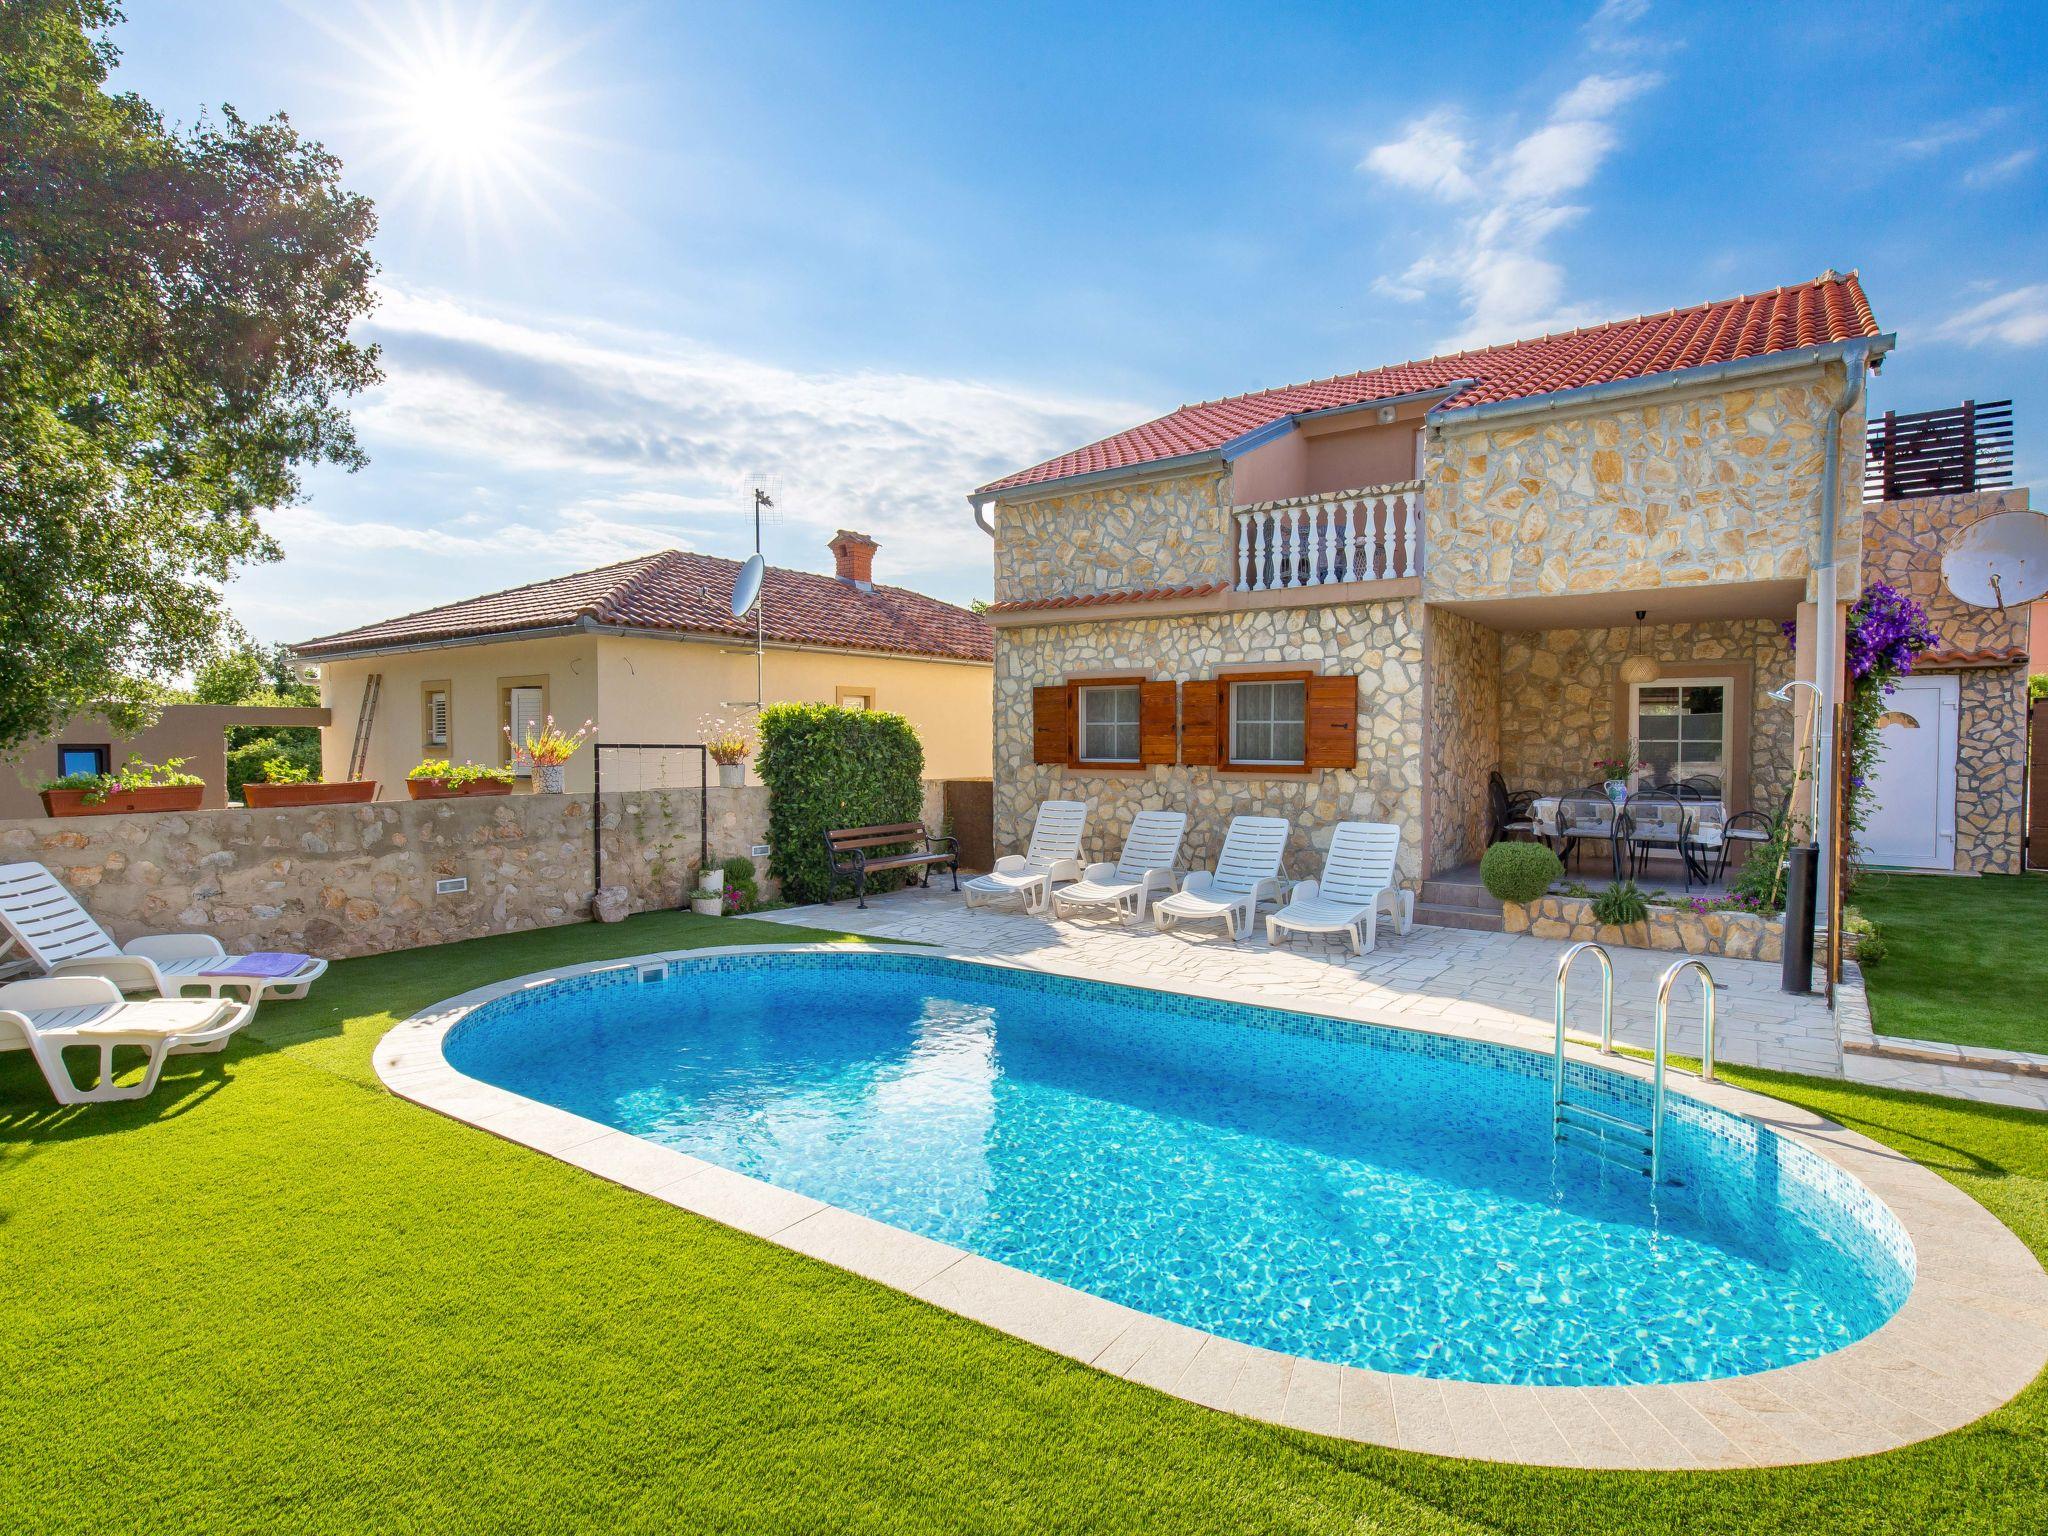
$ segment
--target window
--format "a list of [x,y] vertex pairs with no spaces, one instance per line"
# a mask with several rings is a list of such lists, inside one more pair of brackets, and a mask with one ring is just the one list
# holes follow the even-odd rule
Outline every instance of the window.
[[1705,776],[1728,783],[1727,710],[1733,680],[1709,678],[1634,685],[1633,699],[1634,730],[1638,754],[1657,783]]
[[522,743],[530,734],[537,734],[543,727],[547,713],[546,683],[541,678],[501,682],[504,723],[509,729],[509,737],[505,740],[502,761],[513,766],[521,776],[530,775],[532,765],[519,762],[512,752],[513,743]]
[[1306,681],[1298,679],[1233,682],[1229,687],[1229,760],[1231,764],[1266,766],[1301,766],[1305,764],[1306,730]]
[[424,744],[429,747],[446,749],[449,743],[449,685],[444,682],[422,684],[422,723]]
[[1080,762],[1134,764],[1140,761],[1140,686],[1134,683],[1103,686],[1084,686],[1077,689],[1079,703],[1078,758]]
[[871,689],[840,686],[836,691],[836,701],[839,707],[858,710],[872,710],[874,706],[874,696]]
[[57,777],[65,777],[75,774],[106,774],[110,768],[110,745],[59,745],[57,761]]

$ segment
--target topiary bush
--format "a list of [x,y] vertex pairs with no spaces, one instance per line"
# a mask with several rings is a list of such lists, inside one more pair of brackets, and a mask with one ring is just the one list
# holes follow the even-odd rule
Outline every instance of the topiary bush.
[[730,915],[742,915],[754,910],[760,904],[755,865],[750,857],[736,856],[724,860],[721,866],[724,876],[723,886],[726,912]]
[[[760,713],[760,745],[755,768],[770,791],[770,873],[780,881],[785,898],[793,902],[824,900],[831,892],[831,868],[824,841],[827,830],[919,820],[922,806],[923,751],[917,733],[901,715],[816,704],[772,704]],[[869,894],[899,888],[914,872],[880,870],[869,877]]]
[[1504,902],[1528,903],[1542,897],[1554,882],[1562,878],[1564,871],[1558,856],[1545,844],[1534,842],[1500,842],[1485,850],[1480,866],[1482,881],[1490,894]]
[[1626,927],[1645,922],[1648,916],[1649,902],[1644,892],[1632,881],[1623,881],[1611,885],[1597,893],[1592,899],[1592,911],[1596,920],[1604,925]]

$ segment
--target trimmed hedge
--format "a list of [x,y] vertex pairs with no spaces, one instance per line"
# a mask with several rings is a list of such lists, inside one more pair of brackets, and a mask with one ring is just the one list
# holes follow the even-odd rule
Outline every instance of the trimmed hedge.
[[1558,856],[1545,844],[1534,842],[1500,842],[1489,847],[1482,856],[1480,870],[1483,884],[1491,895],[1504,902],[1527,903],[1542,897],[1554,882],[1562,878],[1564,871]]
[[[776,704],[760,712],[757,770],[770,792],[770,871],[780,882],[787,901],[806,902],[827,899],[832,881],[823,836],[832,829],[917,821],[922,809],[923,752],[916,732],[902,715],[816,704]],[[896,889],[915,872],[880,871],[869,877],[869,893]]]

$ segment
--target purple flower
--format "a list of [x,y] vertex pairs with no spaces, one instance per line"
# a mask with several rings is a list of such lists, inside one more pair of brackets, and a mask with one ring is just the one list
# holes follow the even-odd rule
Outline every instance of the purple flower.
[[1915,656],[1942,643],[1923,608],[1912,598],[1883,582],[1872,582],[1849,612],[1847,623],[1846,663],[1852,683],[1876,671],[1888,682],[1890,678],[1911,673]]

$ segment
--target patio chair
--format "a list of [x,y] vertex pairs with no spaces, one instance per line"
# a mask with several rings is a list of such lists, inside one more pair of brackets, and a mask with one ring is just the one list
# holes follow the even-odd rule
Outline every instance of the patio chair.
[[9,937],[0,954],[18,946],[50,975],[92,975],[110,978],[123,992],[145,992],[174,999],[197,987],[215,997],[233,989],[251,1000],[302,998],[329,966],[325,958],[279,953],[230,954],[216,938],[202,934],[148,935],[118,946],[60,881],[43,865],[27,862],[0,866],[0,927]]
[[1650,857],[1662,851],[1677,855],[1684,867],[1686,888],[1690,888],[1692,867],[1687,848],[1688,807],[1679,794],[1652,791],[1632,798],[1623,811],[1620,824],[1627,847],[1627,869],[1631,879],[1640,877]]
[[[68,975],[43,977],[0,985],[0,1049],[27,1048],[59,1104],[72,1105],[139,1099],[153,1091],[168,1056],[223,1049],[228,1037],[254,1017],[255,1003],[218,998],[128,1000],[113,981],[101,976]],[[62,1054],[66,1048],[86,1046],[98,1051],[97,1075],[91,1087],[79,1088]],[[114,1051],[127,1045],[147,1052],[142,1080],[125,1086],[115,1084]]]
[[1398,825],[1347,821],[1335,827],[1319,880],[1302,880],[1291,889],[1286,906],[1267,917],[1268,943],[1278,945],[1282,929],[1299,933],[1343,933],[1357,954],[1374,950],[1379,912],[1384,907],[1402,935],[1413,929],[1413,893],[1394,884],[1401,834]]
[[1531,809],[1536,796],[1535,791],[1509,791],[1499,770],[1491,770],[1488,781],[1488,794],[1490,829],[1489,844],[1506,840],[1516,833],[1535,835],[1535,825]]
[[1291,829],[1286,819],[1242,816],[1231,819],[1215,871],[1195,871],[1186,877],[1180,890],[1153,905],[1155,922],[1162,931],[1181,921],[1224,920],[1234,942],[1251,935],[1258,902],[1278,896],[1280,868]]
[[1171,893],[1188,816],[1182,811],[1149,810],[1136,813],[1119,861],[1091,863],[1083,870],[1080,880],[1053,893],[1051,902],[1057,916],[1069,917],[1082,910],[1108,908],[1119,913],[1127,923],[1142,920],[1153,892]]
[[1038,809],[1030,842],[1024,855],[1005,855],[997,860],[994,870],[964,883],[968,906],[1022,896],[1027,911],[1045,907],[1054,880],[1078,881],[1082,872],[1079,855],[1089,807],[1082,801],[1043,801]]
[[1722,825],[1713,876],[1715,884],[1721,881],[1733,856],[1738,849],[1743,850],[1745,857],[1776,836],[1778,823],[1771,817],[1761,811],[1747,810],[1726,817]]
[[1591,788],[1561,797],[1557,807],[1557,835],[1563,844],[1563,857],[1568,861],[1580,845],[1588,842],[1607,846],[1615,878],[1620,878],[1622,853],[1621,825],[1615,805],[1602,789]]

